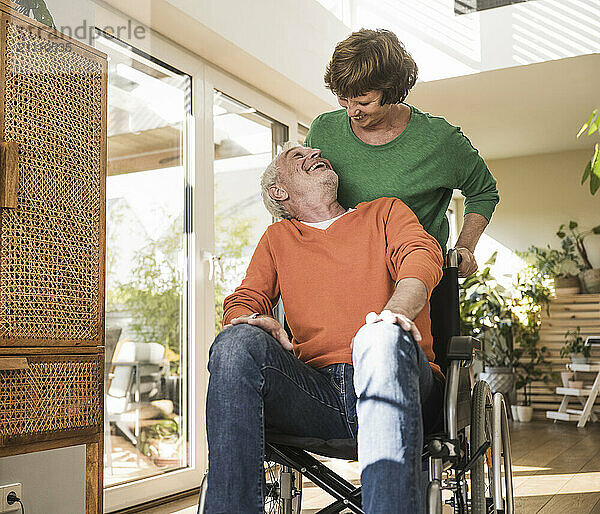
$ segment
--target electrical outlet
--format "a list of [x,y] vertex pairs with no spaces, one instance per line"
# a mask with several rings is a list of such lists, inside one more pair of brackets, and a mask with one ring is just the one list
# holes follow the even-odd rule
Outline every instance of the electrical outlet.
[[10,506],[7,501],[7,497],[12,490],[22,501],[22,483],[14,483],[6,485],[0,487],[0,513],[12,512],[20,510],[20,505],[17,501]]

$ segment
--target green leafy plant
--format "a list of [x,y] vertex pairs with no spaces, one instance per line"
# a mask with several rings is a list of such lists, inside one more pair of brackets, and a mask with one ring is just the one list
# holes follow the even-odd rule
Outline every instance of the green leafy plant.
[[578,228],[578,223],[571,220],[568,225],[561,225],[556,234],[562,242],[563,246],[567,246],[571,254],[572,252],[573,246],[577,251],[581,260],[580,266],[582,271],[586,269],[593,269],[593,267],[589,260],[587,252],[584,243],[585,238],[593,234],[600,234],[600,225],[596,226],[591,229],[581,232]]
[[580,353],[589,358],[591,351],[591,347],[584,344],[583,338],[580,333],[580,327],[578,326],[573,330],[568,330],[564,335],[564,344],[560,351],[561,357],[567,357],[571,355]]
[[480,273],[472,275],[464,280],[459,289],[459,297],[461,317],[461,333],[475,336],[482,340],[484,349],[483,356],[484,363],[488,366],[499,367],[514,367],[516,360],[513,341],[513,315],[510,309],[510,297],[503,286],[498,283],[491,273],[491,268],[495,263],[497,256],[496,251],[485,264],[485,268]]
[[519,256],[527,260],[537,271],[540,280],[545,279],[552,279],[558,277],[565,277],[576,276],[581,270],[581,266],[572,240],[569,238],[562,241],[560,250],[552,248],[548,245],[544,248],[531,245],[525,252],[518,252]]
[[514,352],[516,364],[515,371],[517,376],[516,387],[523,390],[524,405],[531,405],[531,386],[534,381],[542,381],[546,384],[557,378],[556,374],[551,372],[551,363],[547,360],[548,350],[546,346],[538,347],[541,322],[541,312],[544,308],[548,309],[550,290],[543,282],[536,280],[537,273],[534,268],[530,267],[516,275],[515,294],[513,298],[511,309],[515,318],[513,325],[513,335],[516,348]]
[[[177,415],[174,419],[163,419],[157,420],[152,424],[142,428],[140,435],[140,451],[145,455],[149,457],[170,457],[179,450],[181,444],[182,438],[180,419]],[[167,455],[161,455],[161,450],[164,452],[166,448]]]
[[525,405],[531,405],[531,384],[536,381],[547,383],[556,377],[550,370],[547,347],[538,347],[541,312],[543,308],[547,308],[550,292],[544,272],[532,265],[518,274],[512,288],[508,291],[498,283],[491,273],[491,268],[495,263],[498,254],[494,253],[481,272],[468,278],[461,284],[459,292],[461,312],[461,330],[463,334],[472,334],[481,339],[484,347],[483,360],[487,366],[512,368],[516,375],[516,387],[523,390]]
[[54,20],[45,3],[44,0],[15,0],[15,3],[18,5],[17,10],[22,13],[33,18],[37,21],[55,29]]
[[162,237],[150,242],[134,255],[134,261],[130,280],[126,283],[118,284],[116,293],[111,297],[132,313],[131,329],[139,336],[140,340],[149,343],[154,342],[166,346],[166,356],[170,362],[171,371],[180,374],[180,361],[179,356],[182,330],[181,317],[183,297],[183,282],[179,265],[179,255],[183,248],[183,234],[181,217],[173,218]]
[[[587,164],[584,170],[581,181],[582,186],[589,178],[590,193],[594,196],[600,187],[600,157],[599,144],[596,142],[594,152],[592,158]],[[591,136],[594,134],[600,134],[600,114],[598,109],[594,109],[591,114],[586,123],[583,124],[577,135],[577,139],[587,131],[587,136]]]
[[237,279],[245,270],[247,262],[243,261],[244,251],[250,247],[251,228],[255,220],[249,217],[227,217],[215,214],[216,258],[219,267],[215,271],[215,330],[217,334],[222,330],[223,302],[226,296],[239,284],[231,282],[231,278]]

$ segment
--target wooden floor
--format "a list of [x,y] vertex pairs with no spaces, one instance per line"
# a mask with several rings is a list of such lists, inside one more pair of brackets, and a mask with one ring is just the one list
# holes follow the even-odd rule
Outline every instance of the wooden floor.
[[[575,424],[543,422],[538,421],[527,424],[515,423],[511,425],[514,482],[516,495],[515,513],[522,514],[600,514],[600,423],[590,424],[585,429],[577,429]],[[330,500],[326,494],[305,482],[303,494],[303,514],[310,514],[327,505]],[[172,504],[146,511],[152,514],[194,514],[195,497]],[[345,463],[341,461],[330,463],[345,476],[350,479],[357,480],[358,470],[356,463]]]
[[514,467],[513,472],[516,495],[515,511],[519,514],[600,514],[600,423],[591,424],[580,430],[572,423],[535,422],[530,424],[515,423],[511,430]]

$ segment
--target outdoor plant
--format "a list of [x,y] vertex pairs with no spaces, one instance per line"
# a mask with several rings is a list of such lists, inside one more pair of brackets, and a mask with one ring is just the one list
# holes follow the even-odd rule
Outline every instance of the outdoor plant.
[[248,262],[244,258],[244,253],[250,249],[251,228],[255,220],[249,217],[226,217],[215,213],[216,261],[218,265],[215,271],[215,333],[219,333],[222,329],[223,303],[225,298],[238,284],[236,280],[247,266]]
[[149,457],[162,457],[167,458],[178,454],[182,439],[180,420],[179,416],[172,419],[163,419],[157,420],[152,424],[142,429],[140,435],[140,451],[145,455]]
[[32,17],[37,21],[42,23],[50,27],[55,28],[54,20],[45,3],[44,0],[15,0],[15,3],[18,5],[17,10],[24,15]]
[[[600,157],[599,144],[596,142],[594,152],[592,158],[587,164],[584,170],[581,181],[582,186],[589,178],[590,193],[594,196],[600,187]],[[594,134],[600,134],[600,114],[598,109],[594,109],[591,114],[586,123],[583,124],[577,135],[578,139],[587,129],[587,136],[591,136]]]
[[165,346],[165,354],[170,363],[170,371],[179,375],[181,361],[179,357],[182,325],[181,318],[183,295],[181,272],[178,256],[183,247],[182,217],[174,217],[162,237],[149,241],[147,245],[135,254],[130,280],[117,285],[116,292],[112,294],[113,300],[125,306],[132,316],[131,329],[142,341],[149,343],[158,343]]
[[567,331],[564,336],[564,344],[560,351],[560,357],[567,357],[573,354],[583,354],[584,357],[589,358],[591,351],[591,347],[584,344],[583,338],[580,333],[580,328],[578,325],[576,329]]

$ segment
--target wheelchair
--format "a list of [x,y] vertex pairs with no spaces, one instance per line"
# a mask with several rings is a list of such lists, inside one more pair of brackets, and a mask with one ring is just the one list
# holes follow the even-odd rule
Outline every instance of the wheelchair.
[[[446,256],[443,277],[431,296],[431,323],[436,361],[446,376],[444,407],[439,432],[425,435],[422,459],[428,474],[428,482],[425,502],[427,514],[442,514],[444,491],[447,497],[445,501],[455,514],[514,514],[514,505],[510,439],[506,404],[501,393],[492,394],[486,381],[473,381],[472,363],[481,357],[479,341],[472,336],[460,336],[460,316],[458,294],[458,252],[452,248]],[[311,454],[348,460],[357,460],[356,439],[326,440],[267,432],[265,447],[265,514],[301,514],[302,476],[335,498],[334,502],[315,514],[335,514],[343,512],[363,514],[361,507],[361,489],[335,473]],[[204,514],[204,502],[207,489],[207,474],[201,484],[198,514]]]

